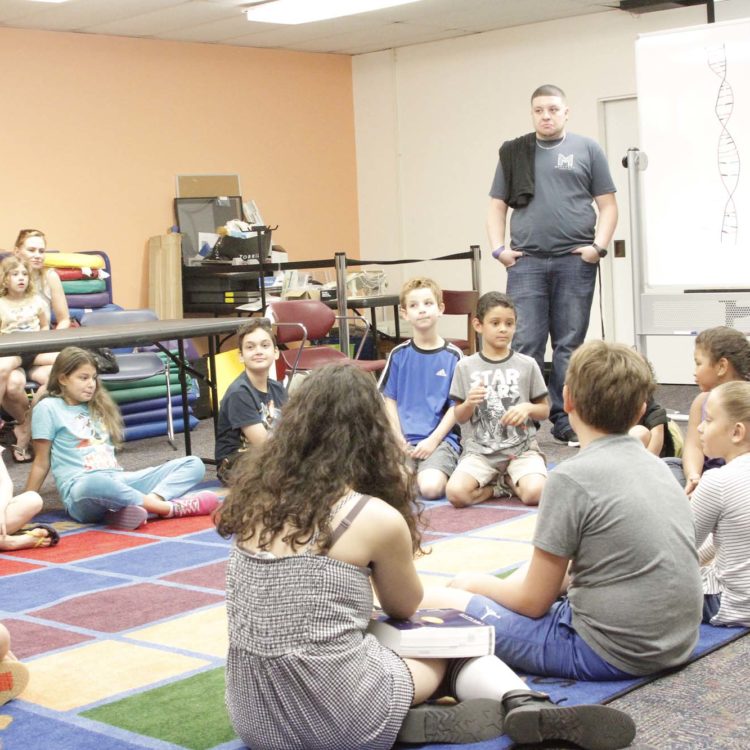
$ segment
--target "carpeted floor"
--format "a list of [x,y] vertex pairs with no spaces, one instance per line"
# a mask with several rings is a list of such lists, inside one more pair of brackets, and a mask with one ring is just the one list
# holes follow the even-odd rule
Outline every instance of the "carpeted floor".
[[[0,709],[0,746],[7,750],[32,750],[54,746],[67,750],[132,750],[136,748],[239,748],[223,709],[223,657],[227,648],[223,593],[227,543],[209,528],[206,518],[153,522],[140,532],[121,532],[56,521],[65,536],[55,550],[0,556],[0,617],[11,630],[15,651],[31,668],[32,680],[23,698]],[[635,745],[641,748],[745,748],[750,731],[750,708],[745,689],[750,638],[741,638],[682,670],[617,699],[613,704],[630,712],[639,727]],[[430,527],[426,537],[434,552],[418,562],[419,572],[426,584],[444,583],[456,570],[509,571],[528,558],[535,514],[516,502],[493,503],[460,512],[438,502],[427,510]],[[163,437],[128,444],[121,460],[127,468],[138,468],[175,456]],[[660,395],[665,406],[686,412],[695,389],[665,387]],[[545,426],[539,439],[550,463],[556,463],[577,450],[554,442]],[[214,448],[210,422],[205,421],[193,432],[195,454],[209,456]],[[61,519],[51,481],[43,489],[46,511]],[[28,466],[10,466],[16,487],[23,486]],[[492,748],[508,746],[500,739]]]

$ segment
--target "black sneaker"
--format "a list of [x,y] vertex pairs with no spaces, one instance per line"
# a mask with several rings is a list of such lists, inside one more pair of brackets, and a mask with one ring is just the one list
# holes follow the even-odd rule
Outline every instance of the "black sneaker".
[[559,430],[553,429],[552,432],[552,436],[559,441],[565,443],[570,447],[579,447],[580,443],[577,434],[570,425],[568,425]]
[[407,713],[397,738],[400,743],[417,744],[432,743],[467,744],[495,738],[503,734],[503,722],[504,710],[501,702],[489,699],[471,699],[452,705],[445,705],[425,703],[410,709]]
[[625,713],[610,706],[596,705],[583,705],[563,707],[553,704],[546,695],[529,691],[516,690],[505,694],[503,701],[506,712],[504,726],[505,732],[516,744],[535,744],[550,740],[561,740],[574,743],[585,750],[618,750],[629,746],[634,738],[636,729],[632,718]]

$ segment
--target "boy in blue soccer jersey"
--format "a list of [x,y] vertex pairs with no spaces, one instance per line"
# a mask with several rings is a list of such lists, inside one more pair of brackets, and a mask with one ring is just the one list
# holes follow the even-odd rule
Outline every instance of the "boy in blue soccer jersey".
[[444,309],[441,290],[433,280],[419,277],[408,280],[402,288],[400,295],[400,316],[412,324],[413,338],[395,347],[390,353],[379,383],[389,417],[397,438],[409,453],[415,464],[419,492],[426,499],[438,499],[444,495],[447,482],[457,463],[459,446],[456,424],[449,392],[455,368],[463,353],[459,348],[443,339],[437,332],[437,322]]

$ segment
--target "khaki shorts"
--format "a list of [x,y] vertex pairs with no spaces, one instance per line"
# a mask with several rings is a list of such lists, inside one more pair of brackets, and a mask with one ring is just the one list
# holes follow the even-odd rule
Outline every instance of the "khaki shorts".
[[457,466],[458,458],[458,453],[448,441],[443,441],[428,458],[419,460],[409,458],[412,468],[418,473],[431,469],[439,470],[449,478]]
[[491,461],[479,454],[464,454],[460,459],[456,470],[466,473],[477,481],[479,486],[483,487],[494,481],[498,476],[502,477],[507,473],[515,485],[524,477],[531,474],[537,474],[547,477],[547,472],[544,454],[534,449],[528,449],[521,455],[511,460],[506,459]]

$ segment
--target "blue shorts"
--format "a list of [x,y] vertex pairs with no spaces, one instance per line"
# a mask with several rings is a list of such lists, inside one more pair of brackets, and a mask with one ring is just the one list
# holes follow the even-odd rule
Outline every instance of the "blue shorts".
[[557,601],[543,617],[536,619],[522,615],[505,608],[488,598],[477,595],[472,597],[466,609],[467,614],[495,627],[495,654],[512,669],[528,674],[591,681],[602,681],[632,679],[634,675],[628,674],[609,664],[588,646],[571,625],[572,612],[567,598]]

